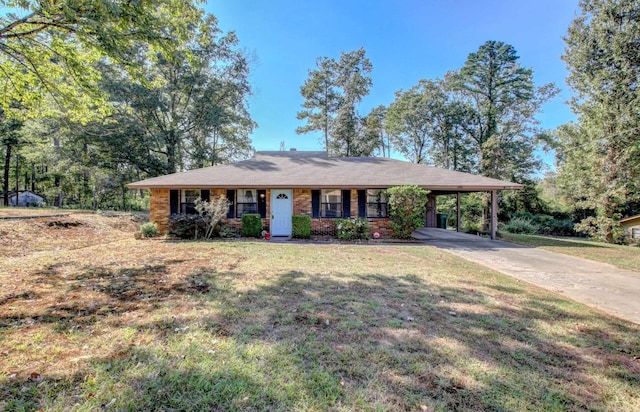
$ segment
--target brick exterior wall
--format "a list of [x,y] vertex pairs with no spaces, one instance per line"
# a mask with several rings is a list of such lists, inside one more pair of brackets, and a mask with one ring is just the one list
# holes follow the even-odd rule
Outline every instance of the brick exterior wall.
[[293,189],[293,215],[305,215],[312,216],[312,198],[311,189]]
[[[266,199],[266,218],[261,219],[262,225],[263,230],[270,232],[270,206],[271,190],[266,188],[265,201]],[[239,235],[240,235],[242,226],[241,218],[230,218],[224,217],[221,220],[221,224],[234,228]],[[226,196],[226,189],[210,189],[210,196],[214,196],[214,193],[218,195]]]
[[[150,220],[158,225],[159,232],[165,235],[169,226],[170,204],[170,189],[150,189]],[[293,189],[293,215],[312,215],[312,189]],[[335,235],[335,219],[329,218],[311,218],[311,230],[313,235]],[[394,234],[389,219],[385,218],[368,218],[372,233],[379,232],[382,238],[391,238]],[[266,203],[267,217],[262,220],[263,229],[270,231],[270,206],[271,190],[266,189]],[[354,217],[358,216],[358,190],[350,190],[351,206],[351,215]],[[239,234],[241,230],[241,218],[235,218],[231,219],[224,217],[220,223],[235,228]],[[209,189],[211,198],[216,195],[226,196],[226,189]]]
[[165,234],[169,226],[170,204],[170,193],[169,189],[150,189],[150,221],[156,223],[161,234]]

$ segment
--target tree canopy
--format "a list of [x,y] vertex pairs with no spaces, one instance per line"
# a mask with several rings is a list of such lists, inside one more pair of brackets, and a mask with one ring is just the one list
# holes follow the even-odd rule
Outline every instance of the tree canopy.
[[331,58],[321,57],[316,62],[317,69],[309,71],[309,76],[300,89],[301,94],[304,99],[303,108],[297,115],[298,119],[307,121],[306,125],[297,128],[296,133],[301,134],[318,131],[323,132],[325,150],[334,155],[343,156],[370,156],[377,146],[371,139],[371,134],[366,133],[362,118],[357,111],[357,106],[364,96],[368,95],[372,84],[370,74],[373,67],[366,55],[366,51],[361,48],[354,51],[341,53],[339,61]]
[[543,132],[538,127],[538,122],[535,116],[540,110],[541,106],[558,92],[554,84],[547,84],[537,88],[534,86],[532,69],[523,67],[518,63],[518,57],[513,46],[497,41],[487,41],[475,52],[470,54],[457,76],[455,88],[459,91],[462,98],[472,109],[469,119],[463,125],[466,133],[473,143],[478,160],[477,171],[485,176],[517,180],[529,174],[540,167],[533,154],[536,144],[536,135]]
[[[34,117],[51,114],[52,109],[63,112],[77,120],[86,120],[93,117],[92,113],[105,109],[105,97],[100,91],[97,83],[101,76],[94,66],[99,59],[104,58],[130,66],[129,62],[141,42],[156,50],[167,50],[184,40],[189,26],[200,19],[202,12],[191,0],[144,0],[129,2],[110,0],[47,1],[38,0],[0,0],[4,13],[0,18],[0,81],[4,92],[0,100],[0,104],[10,117]],[[43,105],[42,100],[45,95],[52,97],[57,105]]]

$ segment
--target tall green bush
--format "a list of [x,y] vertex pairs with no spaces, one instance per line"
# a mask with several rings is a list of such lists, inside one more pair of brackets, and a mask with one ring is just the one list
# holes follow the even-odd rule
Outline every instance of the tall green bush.
[[292,218],[292,237],[295,238],[308,239],[311,235],[311,220],[309,216],[305,215],[293,215]]
[[262,226],[261,216],[258,214],[243,214],[241,220],[241,228],[242,236],[247,237],[255,237],[257,238],[261,236]]
[[424,226],[424,220],[426,212],[426,206],[428,191],[412,184],[411,186],[399,186],[393,187],[387,190],[389,214],[391,225],[394,230],[397,237],[404,239],[410,238],[413,231]]

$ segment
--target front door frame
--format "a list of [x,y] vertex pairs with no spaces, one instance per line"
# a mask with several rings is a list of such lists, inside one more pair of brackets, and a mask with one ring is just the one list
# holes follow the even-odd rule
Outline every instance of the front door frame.
[[[271,236],[291,236],[292,234],[293,197],[293,189],[271,189],[270,216],[270,220]],[[289,204],[288,210],[284,211],[274,209],[276,205],[284,199],[276,199],[279,194],[285,194],[288,198]],[[276,225],[276,221],[281,222],[281,226]],[[280,213],[285,213],[286,216],[280,216]],[[278,214],[278,219],[276,220],[276,214]]]

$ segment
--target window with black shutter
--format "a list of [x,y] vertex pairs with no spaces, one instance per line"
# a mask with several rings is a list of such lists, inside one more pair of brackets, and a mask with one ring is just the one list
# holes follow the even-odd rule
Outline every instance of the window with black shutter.
[[312,217],[315,218],[319,218],[320,216],[320,198],[321,194],[320,190],[312,190]]
[[228,207],[227,218],[234,218],[235,216],[235,190],[227,190],[226,192],[226,196],[228,203]]
[[350,217],[351,215],[351,201],[350,190],[342,190],[342,216],[345,217]]
[[367,208],[367,191],[365,190],[358,190],[358,216],[363,218],[367,216],[366,210]]
[[257,190],[258,214],[259,213],[261,217],[262,218],[266,218],[266,190]]
[[170,213],[173,214],[178,214],[179,212],[179,196],[180,198],[179,190],[170,190]]

